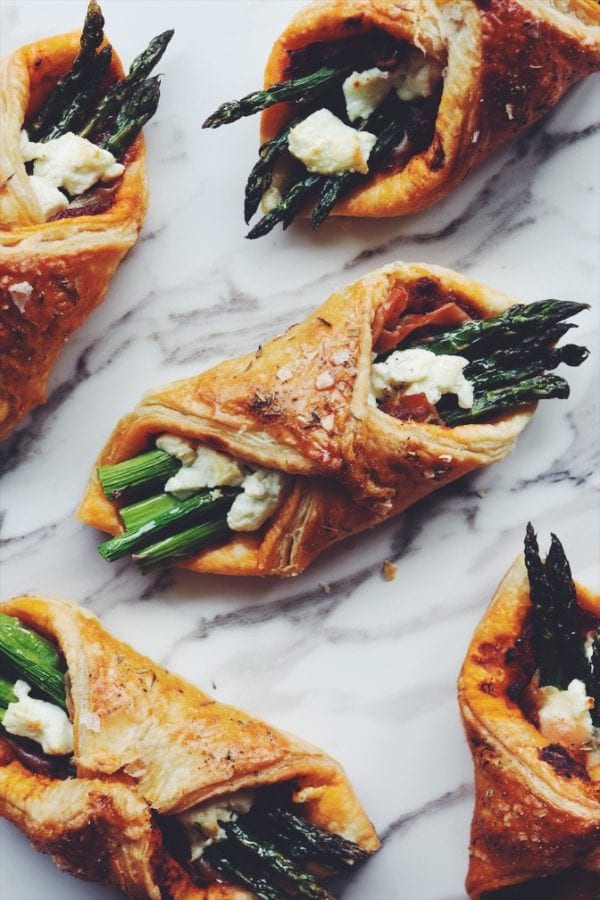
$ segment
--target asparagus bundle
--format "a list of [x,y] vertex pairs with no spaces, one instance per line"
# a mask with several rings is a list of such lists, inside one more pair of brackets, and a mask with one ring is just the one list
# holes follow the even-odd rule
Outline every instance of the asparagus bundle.
[[59,654],[54,645],[32,630],[23,626],[17,618],[0,613],[0,722],[2,721],[9,703],[17,702],[17,698],[13,691],[14,682],[21,678],[33,687],[42,698],[66,710],[66,697],[64,668]]
[[109,44],[96,53],[104,39],[103,29],[104,19],[96,0],[90,0],[80,39],[80,51],[68,72],[61,77],[41,108],[25,126],[30,140],[45,142],[71,131],[122,157],[143,126],[155,112],[159,101],[160,87],[158,78],[146,78],[161,58],[173,34],[171,29],[154,38],[143,52],[134,60],[126,77],[105,91],[106,76],[111,62],[111,48]]
[[[473,386],[474,400],[472,407],[466,409],[460,408],[454,395],[446,393],[436,406],[445,424],[451,426],[473,422],[542,399],[569,397],[569,386],[565,378],[546,373],[562,363],[571,366],[580,366],[590,353],[586,348],[571,344],[556,349],[551,344],[574,325],[563,321],[588,308],[586,304],[567,301],[547,300],[524,305],[517,304],[498,316],[466,322],[450,330],[427,339],[417,338],[403,345],[402,349],[418,346],[438,355],[446,354],[466,357],[470,361],[463,373]],[[389,354],[383,354],[378,360],[386,358]]]
[[575,678],[584,683],[587,695],[595,700],[594,708],[590,711],[594,726],[600,726],[600,630],[593,635],[591,659],[585,653],[585,640],[582,636],[582,617],[578,607],[576,591],[568,561],[561,543],[555,535],[551,534],[551,546],[545,561],[541,562],[537,540],[532,524],[528,522],[525,540],[525,560],[529,579],[531,604],[533,608],[533,638],[535,659],[539,670],[539,682],[541,687],[552,686],[564,691]]

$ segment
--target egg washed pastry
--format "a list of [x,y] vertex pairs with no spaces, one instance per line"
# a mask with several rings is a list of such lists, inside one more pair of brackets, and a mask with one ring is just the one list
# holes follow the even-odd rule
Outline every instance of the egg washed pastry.
[[402,215],[428,208],[443,197],[497,147],[529,126],[555,105],[570,86],[600,68],[600,7],[595,0],[480,0],[443,0],[316,0],[299,11],[275,43],[265,68],[264,89],[223,105],[205,121],[204,127],[215,128],[262,110],[260,156],[246,185],[245,216],[248,223],[261,202],[266,215],[247,234],[252,239],[266,234],[280,221],[285,229],[299,212],[312,207],[312,226],[316,229],[329,214],[376,217]]
[[541,561],[532,525],[527,530],[524,559],[520,557],[507,573],[471,642],[459,681],[459,701],[475,765],[475,808],[471,832],[471,850],[467,889],[472,900],[490,896],[504,897],[593,898],[600,896],[600,596],[573,582],[563,547],[554,535],[545,562]]
[[469,471],[502,459],[513,449],[539,398],[569,396],[565,379],[546,372],[562,362],[575,367],[585,360],[588,350],[573,344],[553,345],[573,325],[563,321],[584,309],[584,304],[551,300],[527,305],[448,270],[428,265],[394,263],[373,273],[330,297],[319,310],[251,354],[224,362],[210,370],[146,394],[136,409],[119,422],[101,453],[78,512],[80,520],[117,536],[101,544],[100,552],[109,561],[131,554],[143,571],[178,562],[194,571],[246,575],[296,575],[332,543],[380,523]]
[[2,60],[0,67],[0,295],[0,439],[5,438],[30,410],[45,400],[48,377],[64,343],[103,298],[118,263],[136,241],[146,211],[148,194],[144,161],[146,152],[140,130],[156,109],[159,98],[159,79],[146,77],[163,54],[173,31],[158,35],[134,61],[126,77],[118,57],[104,38],[102,13],[94,0],[89,5],[82,32],[58,35],[26,45]]
[[209,900],[257,897],[280,900],[299,895],[317,900],[332,900],[320,881],[335,872],[349,872],[378,848],[379,842],[341,767],[320,750],[230,706],[220,703],[111,636],[90,612],[69,601],[24,595],[0,606],[0,814],[20,828],[38,850],[51,853],[57,864],[78,877],[116,886],[131,898],[193,898]]

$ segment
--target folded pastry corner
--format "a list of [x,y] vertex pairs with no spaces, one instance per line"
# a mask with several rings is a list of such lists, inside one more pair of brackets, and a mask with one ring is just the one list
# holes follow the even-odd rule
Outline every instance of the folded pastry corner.
[[600,886],[600,618],[600,596],[571,581],[569,565],[555,537],[545,565],[539,561],[533,530],[529,530],[532,565],[539,577],[526,568],[524,558],[517,559],[504,578],[472,639],[458,683],[460,707],[475,767],[475,806],[471,831],[470,861],[466,887],[471,900],[494,896],[505,887],[522,885],[527,897],[595,897]]
[[223,105],[206,120],[205,127],[217,127],[262,109],[260,158],[250,176],[246,190],[246,222],[255,213],[262,195],[265,215],[247,236],[265,235],[279,221],[286,228],[297,213],[312,206],[312,224],[316,229],[328,214],[381,217],[408,214],[431,206],[442,198],[495,149],[533,123],[556,104],[571,85],[600,68],[600,10],[595,0],[569,0],[559,3],[512,0],[437,2],[406,2],[398,0],[314,0],[296,14],[274,45],[265,69],[264,90]]
[[20,700],[8,704],[5,695],[11,684],[0,677],[0,814],[20,828],[38,849],[51,853],[58,865],[81,878],[115,885],[131,898],[190,897],[202,898],[285,897],[300,883],[305,897],[330,898],[319,879],[338,871],[347,871],[377,849],[380,844],[341,767],[322,751],[236,709],[216,701],[111,636],[90,612],[68,601],[28,595],[0,605],[0,676],[14,677],[14,669],[45,697],[58,670],[67,690],[61,714],[72,730],[70,749],[61,758],[62,772],[52,751],[35,745],[25,703],[39,704],[35,715],[53,704],[23,696],[22,680],[11,687]]
[[148,198],[144,140],[139,130],[156,109],[159,91],[158,80],[144,78],[165,49],[172,32],[157,37],[133,64],[126,77],[117,55],[103,37],[103,17],[96,2],[91,0],[83,30],[42,39],[14,51],[0,62],[0,272],[0,338],[2,345],[0,404],[0,439],[5,438],[31,409],[45,401],[48,377],[64,343],[102,300],[117,265],[136,241],[144,219]]
[[146,394],[136,409],[119,422],[99,458],[77,516],[83,521],[117,536],[99,549],[110,560],[131,552],[144,569],[176,561],[198,572],[294,575],[334,542],[378,524],[469,471],[501,459],[510,452],[532,414],[537,397],[569,395],[566,381],[540,372],[565,360],[576,366],[588,353],[574,345],[554,349],[547,345],[570,326],[557,321],[582,309],[582,305],[553,301],[521,306],[507,296],[443,268],[428,265],[395,263],[376,271],[330,297],[315,313],[252,353]]

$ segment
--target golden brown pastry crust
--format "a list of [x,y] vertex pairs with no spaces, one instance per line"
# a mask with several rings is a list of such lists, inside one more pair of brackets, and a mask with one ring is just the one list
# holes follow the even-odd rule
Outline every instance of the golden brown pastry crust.
[[[497,314],[518,301],[443,268],[429,265],[394,263],[370,274],[330,297],[320,309],[261,348],[259,352],[224,362],[211,370],[146,394],[134,412],[119,421],[96,465],[115,463],[143,452],[151,435],[166,431],[199,440],[248,461],[295,475],[284,504],[259,533],[240,534],[221,546],[203,551],[183,564],[197,572],[295,575],[331,544],[389,518],[445,484],[478,467],[497,461],[510,452],[532,413],[533,406],[497,418],[494,422],[450,427],[399,421],[368,404],[374,317],[396,286],[412,288],[426,279],[445,293],[457,294],[483,317]],[[80,520],[114,534],[122,530],[114,504],[106,499],[94,470],[78,513]]]
[[[147,186],[144,161],[145,153],[143,138],[139,135],[125,157],[126,169],[116,188],[112,205],[103,212],[43,223],[38,203],[29,184],[20,149],[20,131],[27,116],[39,107],[51,87],[70,66],[79,49],[79,33],[74,32],[45,39],[23,47],[1,61],[0,70],[0,253],[0,439],[5,438],[31,409],[45,400],[49,373],[64,343],[102,300],[116,266],[137,239],[147,207]],[[24,282],[31,284],[32,291],[25,303],[15,299],[9,288]],[[124,76],[121,64],[113,51],[112,71],[115,76]]]
[[[471,900],[478,900],[488,892],[574,867],[596,873],[600,884],[600,773],[589,773],[584,765],[565,750],[547,740],[529,720],[511,693],[514,684],[523,679],[523,668],[518,655],[518,640],[523,634],[531,609],[528,580],[523,558],[518,558],[500,584],[490,607],[475,632],[459,680],[459,702],[475,765],[475,807],[471,832],[470,863],[466,886]],[[578,599],[581,606],[600,618],[600,597],[578,585]]]
[[116,885],[130,897],[211,900],[250,896],[247,892],[221,885],[198,889],[165,849],[154,814],[171,815],[205,800],[243,788],[294,780],[311,795],[302,806],[303,814],[322,828],[341,834],[372,852],[379,847],[378,839],[339,764],[314,747],[236,709],[216,701],[111,636],[90,612],[69,601],[26,595],[2,604],[1,610],[56,641],[68,665],[69,705],[74,727],[74,759],[78,777],[59,781],[32,773],[12,757],[9,746],[0,738],[0,813],[24,831],[38,849],[51,853],[58,865],[83,878]]
[[[408,41],[447,68],[433,141],[428,149],[414,156],[401,171],[380,173],[333,208],[333,215],[380,217],[408,214],[431,206],[445,196],[475,166],[500,145],[530,125],[552,108],[571,85],[600,68],[600,7],[595,0],[566,0],[554,3],[541,0],[325,0],[315,0],[299,11],[274,45],[265,69],[264,87],[286,79],[289,51],[315,42],[349,39],[377,27],[400,41]],[[261,142],[274,137],[289,117],[291,106],[280,104],[262,112]]]

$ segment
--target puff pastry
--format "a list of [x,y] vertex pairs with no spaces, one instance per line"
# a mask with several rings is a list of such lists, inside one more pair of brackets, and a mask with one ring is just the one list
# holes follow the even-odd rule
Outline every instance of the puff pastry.
[[[139,134],[125,155],[126,168],[107,207],[90,214],[42,222],[39,204],[28,179],[20,147],[20,135],[24,121],[40,107],[52,86],[69,69],[80,48],[78,31],[34,42],[15,51],[0,63],[0,114],[3,122],[0,132],[0,343],[2,350],[0,365],[0,439],[6,438],[27,413],[45,400],[48,377],[64,343],[102,300],[117,265],[136,240],[147,208],[144,138]],[[114,52],[110,66],[113,76],[122,79],[124,72]]]
[[[322,42],[354,40],[360,35],[382,32],[399,42],[407,42],[446,68],[432,142],[397,171],[391,166],[374,175],[333,208],[333,214],[351,216],[397,216],[421,210],[439,201],[493,150],[523,130],[552,108],[571,85],[600,68],[600,7],[595,0],[566,0],[557,3],[538,0],[492,0],[488,2],[429,0],[315,0],[297,13],[274,45],[266,65],[264,83],[266,88],[289,77],[290,51]],[[290,105],[278,104],[262,112],[261,142],[274,137],[290,116]]]
[[200,803],[243,789],[291,782],[303,794],[297,805],[304,817],[322,829],[341,834],[371,853],[380,843],[340,766],[321,751],[238,710],[213,700],[183,679],[168,672],[109,635],[90,612],[69,601],[24,595],[0,606],[2,612],[18,618],[22,624],[55,641],[65,658],[68,674],[68,703],[74,730],[74,776],[60,780],[33,773],[16,758],[3,732],[0,736],[0,814],[19,827],[39,850],[51,853],[56,863],[76,876],[117,886],[131,898],[196,898],[202,900],[251,897],[247,891],[222,883],[199,885],[169,851],[161,830],[164,819]]
[[[346,536],[370,528],[473,469],[493,463],[508,454],[533,413],[533,405],[500,415],[485,423],[461,425],[457,427],[398,420],[368,402],[373,345],[386,330],[386,318],[398,292],[406,292],[417,304],[426,297],[455,301],[484,319],[515,304],[512,298],[445,269],[428,265],[396,263],[382,268],[332,296],[316,312],[252,354],[224,362],[210,370],[146,394],[137,408],[119,422],[96,462],[100,466],[126,460],[145,450],[150,438],[164,431],[202,442],[248,462],[290,474],[285,502],[259,532],[232,535],[226,542],[195,555],[183,564],[194,571],[244,575],[300,573],[319,553]],[[94,471],[77,514],[82,521],[115,535],[123,530],[116,505],[106,497]]]
[[[523,559],[519,558],[507,573],[473,638],[459,680],[459,702],[475,766],[475,807],[471,832],[471,850],[466,889],[473,900],[488,896],[488,892],[523,884],[526,897],[595,898],[600,890],[600,766],[584,762],[564,746],[546,738],[526,714],[519,697],[531,677],[531,606],[529,582]],[[600,597],[577,585],[577,600],[581,614],[600,625]]]

